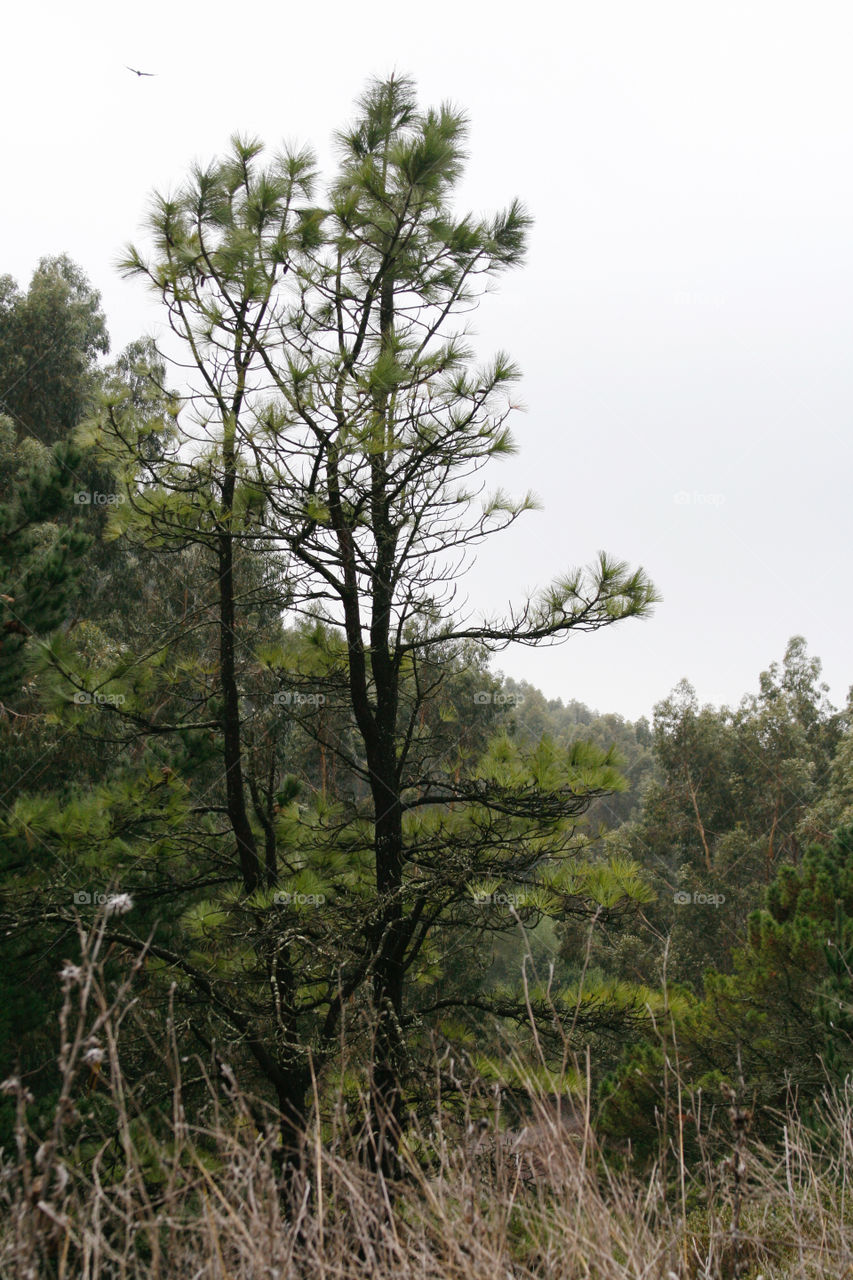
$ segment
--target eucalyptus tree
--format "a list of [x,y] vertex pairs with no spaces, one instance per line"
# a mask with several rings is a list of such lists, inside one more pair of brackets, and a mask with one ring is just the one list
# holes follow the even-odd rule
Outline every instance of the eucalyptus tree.
[[26,292],[22,292],[10,276],[0,276],[0,411],[14,420],[19,439],[30,436],[49,446],[65,439],[91,408],[97,391],[97,360],[109,350],[109,339],[99,293],[93,288],[80,267],[65,255],[41,258]]
[[91,541],[73,501],[74,491],[84,487],[85,462],[80,448],[70,443],[70,434],[93,404],[98,382],[97,358],[108,350],[109,341],[99,296],[76,264],[64,256],[41,259],[25,293],[9,275],[0,276],[0,571],[0,697],[11,715],[25,676],[23,657],[28,636],[45,634],[66,619],[75,581],[83,566],[82,554]]
[[90,538],[77,522],[59,524],[57,518],[71,511],[75,471],[81,464],[81,451],[67,443],[48,448],[35,439],[17,440],[14,420],[0,414],[0,600],[0,698],[6,716],[17,716],[24,691],[26,646],[30,636],[46,634],[64,620]]
[[[465,117],[449,106],[421,111],[409,80],[394,78],[369,86],[352,126],[338,134],[339,170],[319,203],[311,153],[289,151],[264,164],[260,142],[237,138],[225,159],[195,170],[179,193],[154,201],[149,255],[133,248],[123,265],[157,291],[180,343],[187,390],[176,413],[144,422],[126,395],[108,396],[91,437],[122,479],[125,500],[112,515],[115,533],[170,551],[192,544],[207,558],[217,650],[204,694],[153,713],[127,662],[110,677],[129,687],[113,718],[155,737],[210,733],[220,748],[225,797],[209,806],[227,821],[239,894],[220,900],[209,932],[254,933],[258,977],[250,1014],[215,992],[217,974],[172,953],[170,963],[209,992],[276,1088],[280,1107],[298,1124],[314,1065],[334,1053],[352,1001],[368,1013],[374,1132],[383,1161],[401,1131],[412,1036],[446,1009],[475,1009],[470,993],[435,990],[443,970],[435,941],[454,931],[473,949],[484,928],[502,931],[514,924],[493,891],[516,885],[521,911],[591,913],[643,893],[633,866],[591,867],[580,859],[574,823],[594,796],[619,785],[612,757],[593,748],[518,747],[499,737],[482,758],[449,729],[465,668],[471,669],[470,715],[495,696],[494,682],[469,662],[513,643],[539,646],[649,613],[656,593],[644,573],[602,553],[589,570],[571,569],[539,594],[492,617],[468,617],[456,592],[477,546],[511,526],[534,502],[484,490],[481,470],[515,450],[508,425],[517,370],[503,353],[478,367],[464,334],[465,319],[490,282],[522,262],[530,220],[518,201],[488,219],[454,212],[452,199],[464,162]],[[352,785],[330,800],[299,805],[280,756],[263,752],[283,724],[297,724],[338,758]],[[314,877],[316,910],[273,911],[273,890],[290,894]],[[275,607],[304,620],[303,642],[294,647],[274,626]],[[503,1017],[522,1006],[481,1000],[479,1009]]]

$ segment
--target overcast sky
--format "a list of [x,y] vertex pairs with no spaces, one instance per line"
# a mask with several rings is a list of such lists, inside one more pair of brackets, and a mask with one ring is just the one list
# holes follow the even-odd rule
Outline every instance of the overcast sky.
[[[25,285],[40,255],[69,252],[102,293],[115,350],[161,321],[155,304],[113,269],[123,245],[139,234],[149,192],[177,186],[193,159],[208,161],[239,131],[314,145],[325,162],[332,130],[346,122],[368,77],[398,70],[416,77],[424,105],[450,99],[471,115],[470,161],[459,203],[485,213],[520,195],[535,218],[528,264],[485,300],[475,321],[483,353],[503,347],[522,365],[525,413],[514,418],[519,454],[492,470],[492,481],[517,492],[532,487],[545,506],[494,541],[466,582],[472,603],[491,610],[603,549],[646,568],[664,598],[652,621],[630,622],[552,649],[506,651],[496,665],[554,695],[636,718],[687,675],[703,701],[734,704],[797,632],[806,636],[840,705],[851,682],[851,444],[853,304],[853,5],[705,0],[489,4],[453,1],[314,4],[148,2],[129,6],[84,2],[17,6],[4,16],[2,259],[0,269]],[[124,64],[157,74],[138,79]]]

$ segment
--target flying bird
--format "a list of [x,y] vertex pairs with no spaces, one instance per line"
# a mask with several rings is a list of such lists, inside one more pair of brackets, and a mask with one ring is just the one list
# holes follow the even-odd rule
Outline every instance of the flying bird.
[[152,77],[156,76],[156,73],[149,73],[136,69],[125,64],[127,69],[139,77]]

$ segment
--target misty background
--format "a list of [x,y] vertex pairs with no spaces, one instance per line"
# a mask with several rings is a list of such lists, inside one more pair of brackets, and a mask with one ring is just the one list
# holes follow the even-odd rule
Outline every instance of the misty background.
[[[850,681],[851,584],[849,575],[853,302],[853,85],[849,72],[853,10],[841,3],[568,3],[556,13],[538,0],[523,6],[371,3],[364,5],[177,5],[154,0],[142,10],[97,3],[13,10],[7,17],[2,102],[4,174],[2,271],[25,285],[40,256],[68,252],[101,292],[115,351],[145,331],[162,334],[163,314],[140,286],[122,281],[113,266],[127,240],[145,240],[141,226],[151,191],[178,186],[192,162],[212,159],[235,131],[314,145],[327,172],[333,131],[346,123],[368,78],[397,70],[415,77],[423,106],[449,99],[470,113],[470,160],[459,203],[487,212],[520,195],[535,219],[529,258],[472,317],[478,352],[506,349],[524,371],[513,426],[520,452],[487,473],[492,486],[536,491],[544,507],[492,541],[464,583],[472,611],[496,611],[602,548],[646,569],[664,597],[654,616],[544,650],[507,650],[494,666],[555,696],[636,719],[687,675],[702,701],[734,704],[797,632],[821,658],[835,704],[843,704]],[[125,64],[157,74],[137,78]]]

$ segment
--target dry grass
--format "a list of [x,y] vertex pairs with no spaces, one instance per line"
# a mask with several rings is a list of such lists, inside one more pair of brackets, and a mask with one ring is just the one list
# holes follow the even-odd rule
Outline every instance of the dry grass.
[[[778,1153],[738,1140],[728,1164],[707,1157],[691,1172],[678,1165],[677,1143],[669,1153],[670,1186],[664,1186],[659,1165],[641,1176],[611,1171],[583,1114],[558,1115],[549,1098],[530,1096],[530,1122],[523,1131],[506,1132],[497,1107],[484,1131],[482,1113],[472,1101],[459,1120],[439,1110],[428,1129],[414,1127],[401,1156],[401,1176],[392,1183],[366,1170],[352,1155],[341,1109],[314,1123],[299,1166],[283,1185],[273,1137],[259,1137],[234,1082],[226,1080],[226,1096],[211,1083],[209,1124],[193,1126],[184,1115],[180,1060],[171,1052],[174,1087],[166,1133],[155,1134],[135,1111],[119,1065],[119,1030],[130,999],[127,986],[109,1003],[99,972],[97,931],[84,940],[85,962],[65,976],[66,998],[62,1023],[61,1090],[53,1122],[46,1134],[28,1128],[26,1089],[17,1081],[5,1082],[18,1104],[17,1150],[4,1153],[1,1184],[0,1277],[4,1280],[297,1280],[354,1280],[358,1276],[408,1280],[500,1280],[529,1277],[593,1280],[724,1280],[853,1277],[849,1203],[853,1165],[853,1096],[833,1097],[826,1102],[824,1139],[791,1116]],[[82,1145],[77,1113],[80,1099],[96,1090],[114,1130],[97,1144]]]

